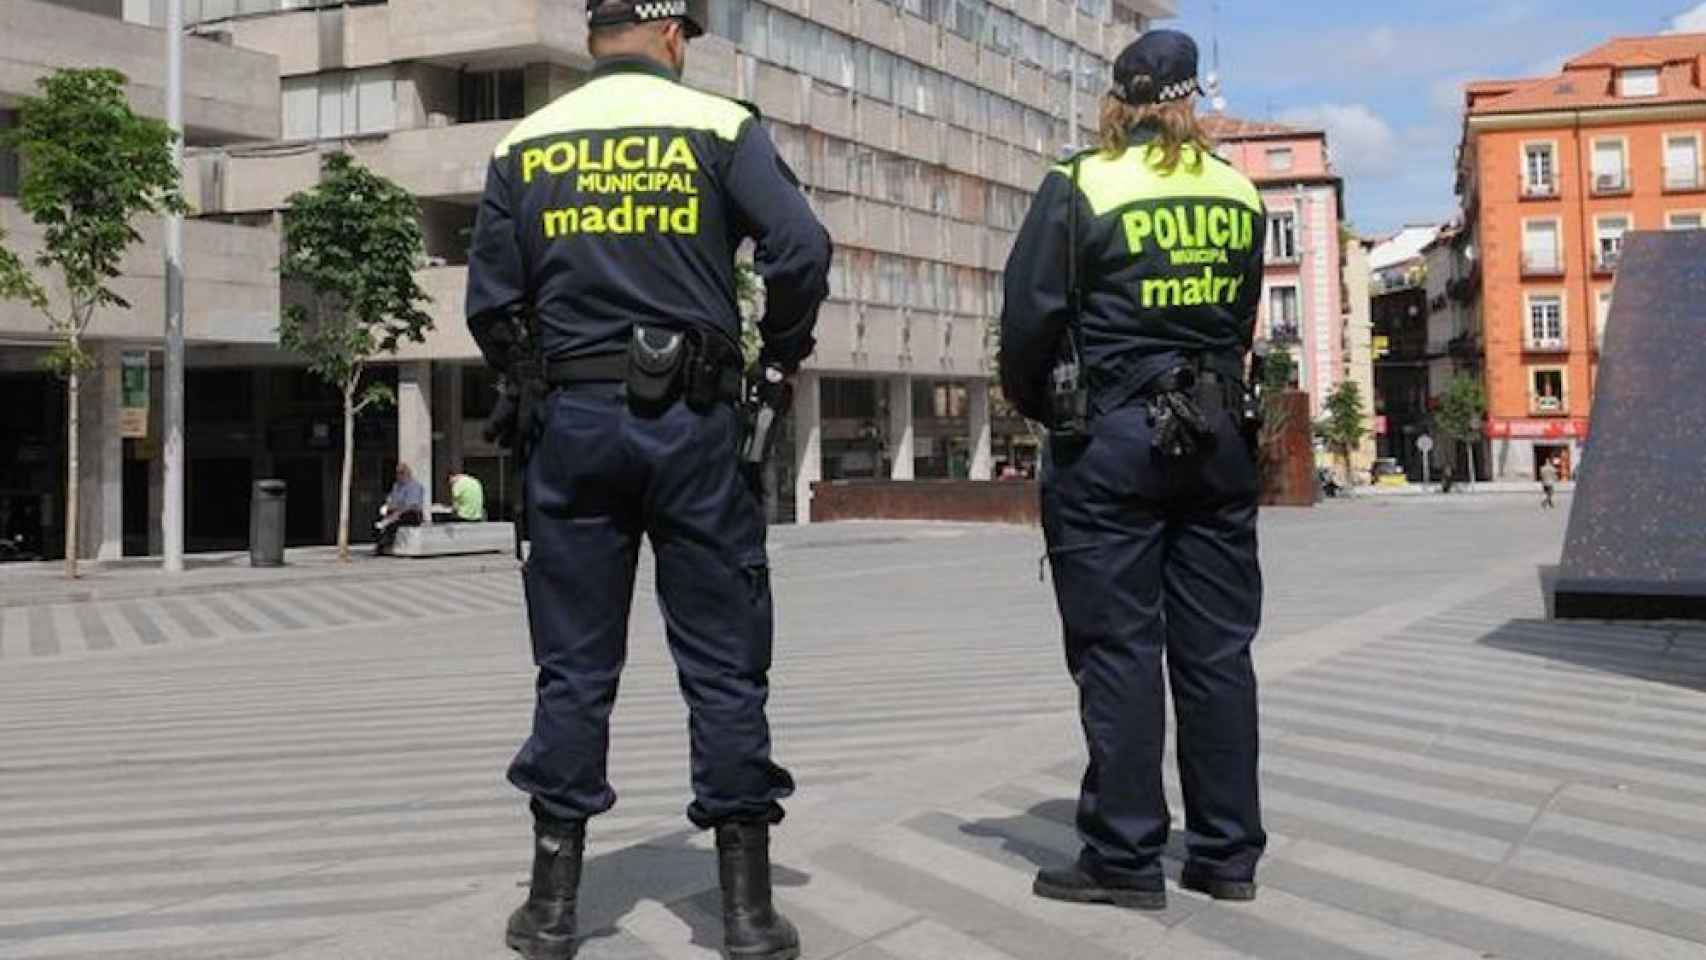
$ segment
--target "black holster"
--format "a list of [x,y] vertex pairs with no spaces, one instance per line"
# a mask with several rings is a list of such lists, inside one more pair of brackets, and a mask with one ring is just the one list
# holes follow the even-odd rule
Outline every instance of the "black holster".
[[692,410],[703,413],[719,402],[738,403],[741,398],[740,357],[738,351],[714,334],[693,330],[678,330],[636,324],[630,346],[625,386],[631,404],[638,412],[656,414],[666,409],[678,399],[683,399]]

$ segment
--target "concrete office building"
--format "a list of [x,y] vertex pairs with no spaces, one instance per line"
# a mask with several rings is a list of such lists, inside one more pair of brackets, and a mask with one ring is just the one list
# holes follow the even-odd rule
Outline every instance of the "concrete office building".
[[[150,518],[161,514],[158,372],[148,438],[121,438],[119,380],[122,355],[152,350],[152,364],[159,366],[164,314],[161,224],[148,220],[137,224],[144,238],[127,259],[116,287],[132,308],[100,310],[87,333],[98,366],[84,381],[81,410],[81,555],[105,558],[144,551],[150,544]],[[28,549],[51,555],[62,551],[66,459],[63,387],[38,364],[50,341],[46,320],[20,303],[0,303],[0,537],[22,536]],[[0,0],[0,128],[15,124],[18,98],[37,93],[36,80],[62,67],[109,66],[127,74],[134,108],[156,118],[164,115],[165,38],[161,31],[136,22],[149,20],[148,4],[113,0]],[[195,347],[275,343],[279,285],[274,269],[279,242],[268,217],[256,225],[239,218],[209,217],[186,224],[186,338]],[[197,148],[275,140],[280,134],[278,65],[267,55],[195,38],[185,45],[187,143]],[[18,159],[0,153],[0,225],[11,248],[33,261],[41,233],[17,208]],[[200,521],[209,523],[226,504],[206,500],[189,508]]]
[[[823,478],[989,476],[997,456],[996,434],[1029,438],[1021,424],[995,424],[989,395],[993,326],[1000,309],[999,272],[1035,187],[1063,144],[1076,140],[1064,119],[1074,107],[1089,125],[1116,52],[1154,17],[1174,13],[1171,0],[868,0],[711,0],[709,35],[695,43],[686,80],[697,87],[755,102],[838,244],[831,299],[821,315],[818,350],[802,383],[780,513],[809,520],[809,484]],[[439,478],[451,466],[479,474],[506,500],[499,452],[481,444],[471,419],[485,410],[490,388],[461,322],[466,243],[491,147],[517,119],[582,83],[589,66],[581,4],[572,0],[507,0],[499,5],[420,0],[375,4],[204,4],[205,29],[278,57],[283,78],[283,142],[263,148],[205,151],[196,158],[197,198],[207,212],[248,215],[277,210],[290,192],[313,183],[320,152],[345,148],[420,196],[434,263],[425,276],[440,324],[426,345],[406,351],[400,371],[399,455]]]
[[[1177,12],[1172,0],[709,0],[710,34],[693,44],[687,83],[755,103],[838,243],[831,298],[821,316],[818,351],[802,379],[778,514],[808,520],[810,483],[825,478],[989,477],[999,459],[1035,456],[1025,425],[999,417],[990,398],[1000,271],[1035,187],[1066,142],[1088,142],[1113,56],[1152,20]],[[467,242],[491,149],[519,118],[580,85],[591,67],[580,0],[325,2],[318,0],[186,0],[186,16],[207,45],[277,67],[262,115],[278,125],[258,137],[192,138],[184,190],[203,221],[271,224],[291,193],[313,185],[322,153],[344,149],[420,197],[431,262],[422,277],[438,324],[426,344],[405,348],[397,364],[375,372],[398,386],[399,410],[365,417],[359,429],[355,517],[364,518],[383,496],[391,463],[405,459],[431,489],[453,467],[481,476],[496,516],[514,501],[507,461],[479,436],[492,388],[462,321]],[[332,533],[337,445],[335,409],[299,366],[263,337],[206,344],[190,354],[190,488],[245,503],[250,478],[277,474],[291,481],[291,539],[324,540]],[[235,516],[198,526],[192,504],[190,547],[234,546],[243,535]],[[267,283],[277,259],[273,248],[248,259],[246,274]],[[163,20],[163,3],[125,3],[135,17]],[[195,413],[213,398],[216,421],[197,428]],[[140,55],[160,46],[156,35],[129,44]],[[1066,119],[1075,106],[1083,127],[1074,136]],[[211,82],[191,64],[191,88]]]

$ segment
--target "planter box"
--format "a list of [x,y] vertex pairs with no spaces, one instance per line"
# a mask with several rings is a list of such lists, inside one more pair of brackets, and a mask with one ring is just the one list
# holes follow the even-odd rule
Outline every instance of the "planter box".
[[814,522],[857,520],[913,520],[1040,525],[1040,500],[1038,483],[1030,481],[904,481],[858,480],[814,482],[811,515]]

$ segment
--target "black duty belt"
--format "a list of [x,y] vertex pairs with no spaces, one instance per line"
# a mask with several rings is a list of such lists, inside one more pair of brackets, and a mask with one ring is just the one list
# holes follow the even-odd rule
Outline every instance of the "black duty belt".
[[[628,380],[630,359],[628,353],[621,352],[551,360],[545,364],[545,380],[553,388],[592,383],[624,383]],[[711,369],[696,374],[710,377],[707,394],[711,399],[737,404],[744,399],[744,385],[739,354],[730,350],[723,350],[706,365]]]
[[618,383],[626,380],[628,369],[628,355],[624,352],[551,360],[546,363],[546,380],[553,388],[586,383]]

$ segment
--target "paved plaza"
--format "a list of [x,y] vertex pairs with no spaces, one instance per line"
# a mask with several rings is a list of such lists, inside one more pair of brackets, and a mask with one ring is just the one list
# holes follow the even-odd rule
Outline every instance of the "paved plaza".
[[[869,524],[776,530],[772,550],[780,622],[773,702],[778,755],[802,786],[777,834],[778,898],[803,930],[809,960],[1113,960],[1117,958],[1695,960],[1706,957],[1706,630],[1544,622],[1538,568],[1557,561],[1567,513],[1541,513],[1529,496],[1357,501],[1263,515],[1269,610],[1263,637],[1264,799],[1273,838],[1258,902],[1227,906],[1175,890],[1168,912],[1147,914],[1040,901],[1028,893],[1034,869],[1073,857],[1072,808],[1083,753],[1037,532],[1020,528]],[[30,570],[0,571],[0,959],[502,960],[501,921],[522,894],[531,851],[528,814],[501,774],[529,719],[532,683],[515,565],[487,558],[443,563],[363,562],[343,572],[316,559],[270,575],[215,563],[165,591],[146,570],[105,573],[72,590]],[[619,807],[593,824],[582,906],[586,960],[712,958],[720,935],[713,850],[686,825],[686,723],[649,586],[644,572],[612,748]]]

